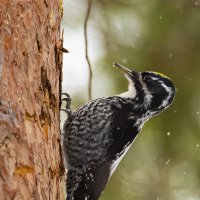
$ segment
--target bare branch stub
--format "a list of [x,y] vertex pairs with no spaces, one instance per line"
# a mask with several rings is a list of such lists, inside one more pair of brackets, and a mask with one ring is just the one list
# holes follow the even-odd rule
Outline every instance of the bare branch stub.
[[92,98],[92,81],[93,75],[92,68],[88,53],[88,36],[87,32],[88,24],[88,20],[90,15],[92,3],[92,0],[88,0],[88,3],[87,10],[84,22],[84,30],[85,46],[85,57],[88,65],[89,73],[88,88],[88,97],[90,101]]

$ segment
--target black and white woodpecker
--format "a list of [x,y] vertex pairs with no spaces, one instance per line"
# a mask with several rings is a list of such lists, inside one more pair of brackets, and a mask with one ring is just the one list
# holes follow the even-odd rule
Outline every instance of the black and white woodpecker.
[[97,200],[100,196],[106,185],[109,179],[115,170],[117,166],[131,145],[145,122],[150,118],[166,109],[173,101],[175,94],[175,89],[171,80],[166,76],[156,72],[139,72],[133,71],[117,63],[113,63],[115,67],[116,67],[122,71],[129,82],[128,91],[118,95],[104,98],[100,98],[91,101],[69,114],[68,118],[65,123],[63,128],[62,143],[65,165],[67,172],[66,182],[67,200]]

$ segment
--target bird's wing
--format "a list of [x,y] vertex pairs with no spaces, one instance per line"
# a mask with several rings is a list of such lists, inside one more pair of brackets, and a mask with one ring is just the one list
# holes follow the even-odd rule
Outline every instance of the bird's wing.
[[[102,100],[92,102],[77,110],[76,114],[71,123],[67,128],[67,134],[65,137],[64,145],[66,149],[67,160],[69,169],[67,177],[68,177],[68,181],[67,185],[68,191],[72,190],[68,196],[72,195],[77,196],[83,196],[83,194],[88,194],[94,198],[90,199],[96,199],[100,195],[106,184],[111,174],[112,163],[116,156],[120,156],[123,152],[126,145],[136,136],[130,132],[130,126],[127,122],[127,117],[126,112],[123,111],[120,104],[114,102],[100,99]],[[72,178],[70,177],[74,174]]]
[[112,122],[112,113],[109,106],[104,102],[106,101],[101,99],[99,100],[93,101],[78,109],[74,114],[73,119],[71,123],[64,127],[63,136],[63,144],[65,151],[69,168],[73,168],[82,169],[83,173],[87,169],[88,165],[95,164],[100,164],[105,156],[106,156],[107,150],[112,142],[110,131],[111,128],[110,125]]

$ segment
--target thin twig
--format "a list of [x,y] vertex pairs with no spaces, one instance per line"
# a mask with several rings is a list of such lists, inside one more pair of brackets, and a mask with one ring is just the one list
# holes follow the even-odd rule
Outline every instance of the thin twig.
[[85,57],[88,65],[89,73],[88,88],[88,99],[91,100],[92,98],[92,76],[93,78],[92,68],[88,53],[88,37],[87,33],[88,21],[91,9],[92,1],[93,0],[88,0],[88,4],[87,11],[85,18],[84,25],[84,30],[85,46]]

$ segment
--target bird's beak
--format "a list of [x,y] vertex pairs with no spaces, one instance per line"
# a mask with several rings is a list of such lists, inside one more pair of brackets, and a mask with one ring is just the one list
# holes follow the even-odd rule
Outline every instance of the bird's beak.
[[113,62],[113,66],[117,68],[122,71],[125,75],[132,76],[136,77],[138,74],[137,72],[133,71],[122,65],[115,62]]

